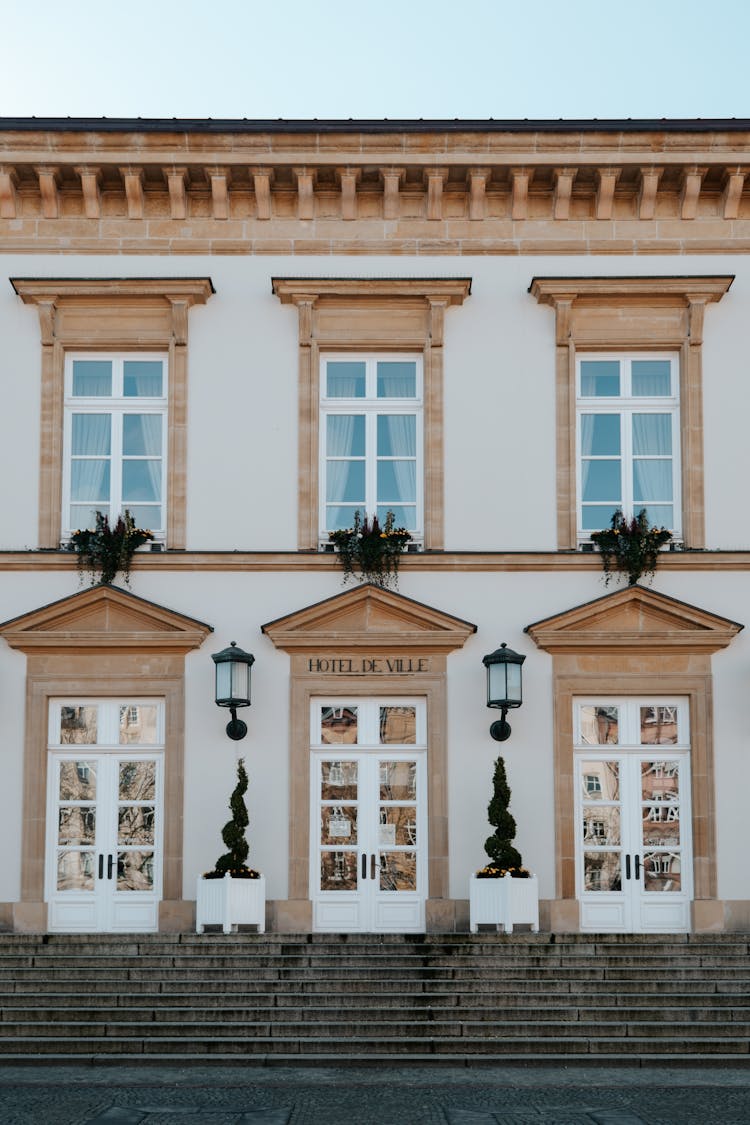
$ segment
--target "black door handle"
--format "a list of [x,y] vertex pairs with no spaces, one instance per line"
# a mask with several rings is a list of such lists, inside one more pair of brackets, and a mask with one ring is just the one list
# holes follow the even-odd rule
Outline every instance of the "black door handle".
[[361,876],[362,880],[366,879],[367,875],[366,871],[367,859],[366,853],[362,853],[361,860]]
[[640,877],[640,856],[636,854],[635,859],[635,878],[637,881]]
[[107,878],[111,880],[112,876],[114,861],[114,857],[110,854],[108,857],[107,874]]
[[100,854],[98,858],[98,877],[100,880],[103,879],[103,869],[104,859],[103,854]]
[[625,855],[625,875],[627,880],[631,880],[631,868],[630,855]]
[[374,853],[371,856],[371,872],[370,876],[373,881],[375,879],[376,865],[376,857]]

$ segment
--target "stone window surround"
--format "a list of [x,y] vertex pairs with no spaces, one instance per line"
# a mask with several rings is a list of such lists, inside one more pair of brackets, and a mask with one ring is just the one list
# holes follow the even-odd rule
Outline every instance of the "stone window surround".
[[721,300],[735,279],[733,275],[688,276],[674,277],[534,277],[528,290],[540,304],[549,304],[555,309],[557,469],[557,533],[559,550],[577,548],[576,459],[576,354],[581,352],[678,350],[680,354],[680,410],[683,543],[689,549],[705,549],[705,529],[702,376],[703,321],[707,304]]
[[[283,932],[311,932],[312,908],[309,893],[310,867],[310,708],[313,697],[422,697],[426,701],[427,737],[428,897],[426,903],[427,929],[454,929],[457,905],[448,898],[449,881],[447,721],[447,655],[464,645],[477,626],[368,583],[351,590],[261,626],[276,648],[290,654],[290,717],[289,874],[288,901],[275,903],[274,929]],[[429,668],[406,675],[326,674],[309,671],[310,659],[322,654],[338,663],[358,665],[385,657],[426,658]]]
[[691,787],[694,885],[693,930],[724,928],[724,905],[717,900],[717,861],[714,781],[712,653],[725,648],[744,626],[636,585],[525,627],[538,647],[552,656],[554,737],[555,872],[556,893],[551,905],[551,929],[578,932],[579,910],[575,884],[574,752],[574,702],[579,697],[676,697],[688,699],[691,737]]
[[342,278],[272,278],[273,291],[283,304],[296,304],[299,314],[299,355],[298,550],[318,550],[320,352],[415,352],[423,355],[424,403],[424,549],[443,550],[444,539],[443,339],[445,310],[452,305],[460,305],[470,293],[471,278]]
[[184,717],[184,660],[186,653],[201,646],[212,627],[113,587],[97,586],[2,624],[0,632],[10,647],[27,655],[24,745],[20,901],[7,908],[14,931],[42,932],[46,931],[45,872],[49,703],[53,698],[153,698],[165,701],[163,882],[159,930],[184,930],[192,927],[192,903],[183,901]]
[[65,279],[11,278],[13,288],[24,303],[38,307],[42,346],[39,508],[39,547],[53,550],[60,545],[63,463],[64,364],[66,351],[165,351],[168,355],[168,479],[166,487],[167,522],[166,541],[168,549],[186,549],[187,395],[187,346],[188,312],[193,304],[204,304],[214,291],[210,278],[179,278]]

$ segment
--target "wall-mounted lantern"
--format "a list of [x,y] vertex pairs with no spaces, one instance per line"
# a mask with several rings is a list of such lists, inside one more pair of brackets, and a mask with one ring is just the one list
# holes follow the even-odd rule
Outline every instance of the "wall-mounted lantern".
[[236,712],[238,708],[251,706],[251,667],[254,662],[254,656],[240,649],[233,640],[230,646],[211,656],[215,666],[215,701],[218,706],[229,708],[232,717],[226,728],[227,735],[233,740],[241,740],[247,734],[247,725],[241,720],[237,719]]
[[505,741],[510,737],[511,729],[506,719],[508,710],[520,707],[522,703],[522,666],[526,657],[515,652],[503,643],[499,649],[483,657],[483,663],[487,669],[487,707],[501,709],[501,718],[493,723],[490,728],[491,737],[497,741]]

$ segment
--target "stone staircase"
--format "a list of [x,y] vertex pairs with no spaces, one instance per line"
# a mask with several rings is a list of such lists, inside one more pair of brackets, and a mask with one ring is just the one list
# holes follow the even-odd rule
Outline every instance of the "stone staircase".
[[549,1063],[712,1064],[750,1062],[750,935],[677,935],[657,936],[521,934],[509,936],[482,933],[477,935],[100,935],[50,936],[0,935],[0,1063],[222,1063],[285,1065],[397,1062],[465,1064]]

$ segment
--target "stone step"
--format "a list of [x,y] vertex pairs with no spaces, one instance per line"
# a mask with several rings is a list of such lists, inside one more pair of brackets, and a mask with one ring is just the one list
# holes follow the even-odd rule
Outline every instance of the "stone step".
[[100,954],[83,957],[79,955],[39,953],[33,955],[0,957],[0,977],[21,968],[56,969],[77,973],[122,968],[157,969],[194,969],[198,955],[201,969],[231,969],[238,972],[266,968],[285,970],[313,969],[326,972],[333,968],[349,972],[356,969],[409,971],[423,969],[456,969],[497,971],[510,969],[522,971],[540,969],[571,971],[598,968],[611,971],[633,968],[647,972],[672,972],[676,963],[681,970],[711,968],[745,972],[750,979],[747,954],[737,957],[712,954],[685,954],[676,962],[674,957],[640,956],[561,956],[559,951],[522,957],[503,952],[485,956],[438,955],[414,957],[374,956],[322,956],[306,954],[277,955],[239,953],[230,955],[191,954],[182,952],[174,956]]
[[[365,1036],[352,1038],[334,1038],[259,1036],[241,1041],[235,1037],[219,1036],[204,1037],[134,1036],[71,1039],[64,1036],[39,1036],[34,1041],[34,1052],[37,1058],[52,1054],[111,1056],[123,1054],[134,1055],[178,1056],[184,1054],[213,1061],[215,1056],[230,1055],[245,1056],[283,1054],[291,1057],[331,1055],[340,1061],[359,1057],[431,1055],[479,1057],[486,1055],[541,1056],[553,1057],[569,1055],[653,1058],[654,1053],[684,1059],[684,1055],[742,1057],[750,1056],[748,1041],[680,1035],[672,1040],[634,1037],[614,1038],[600,1034],[595,1037],[578,1036],[567,1033],[563,1036],[533,1037],[509,1036],[462,1036],[458,1038]],[[23,1037],[0,1038],[0,1055],[23,1055],[28,1049],[28,1040]]]
[[[356,1018],[376,1022],[419,1024],[442,1021],[453,1021],[501,1026],[530,1020],[566,1022],[578,1025],[591,1024],[595,1026],[627,1023],[632,1030],[634,1025],[647,1025],[660,1033],[671,1026],[714,1023],[727,1029],[716,1034],[750,1035],[750,1007],[719,1009],[711,1007],[673,1007],[661,1009],[628,1008],[616,1006],[581,1008],[572,1004],[568,1007],[540,1005],[484,1009],[463,1004],[418,1006],[401,1003],[397,1006],[383,1007],[381,997],[379,1005],[357,1006]],[[92,1007],[87,1003],[54,1007],[42,1006],[8,1007],[3,1010],[0,1033],[10,1033],[10,1025],[49,1023],[83,1023],[92,1027],[117,1023],[160,1024],[168,1022],[238,1024],[270,1021],[283,1026],[303,1019],[309,1023],[311,1018],[302,1004],[286,1007],[235,1004],[220,1007],[215,1005],[121,1006]],[[326,1008],[316,1005],[311,1013],[314,1024],[349,1023],[355,1018],[351,1005]]]

